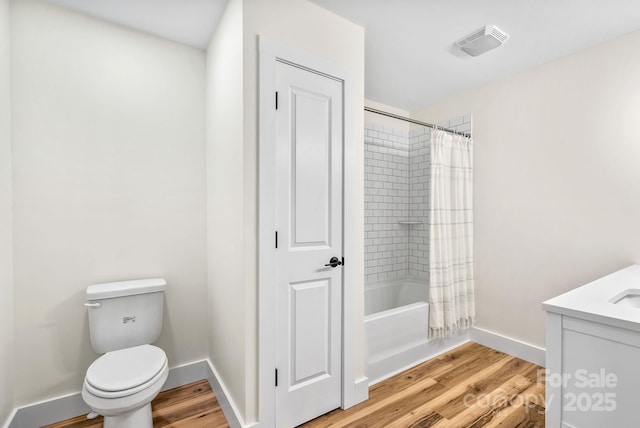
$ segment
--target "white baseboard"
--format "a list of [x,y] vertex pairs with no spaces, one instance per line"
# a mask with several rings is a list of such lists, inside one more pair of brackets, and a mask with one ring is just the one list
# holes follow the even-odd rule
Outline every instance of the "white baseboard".
[[356,380],[354,387],[355,391],[354,401],[353,405],[360,403],[367,400],[369,396],[369,377],[364,376]]
[[13,417],[6,428],[38,427],[85,414],[91,411],[87,405],[83,401],[80,393],[74,393],[64,396],[58,397],[45,401],[35,403],[25,406],[16,409]]
[[343,400],[341,408],[346,409],[350,408],[362,402],[367,400],[369,396],[369,378],[365,376],[362,376],[356,380],[353,386],[353,393],[346,393],[352,391],[343,391]]
[[256,426],[258,425],[254,423],[247,425],[241,415],[237,407],[231,397],[226,386],[221,379],[211,360],[207,359],[206,361],[209,369],[210,375],[208,378],[210,384],[224,413],[230,428],[248,428]]
[[[91,409],[83,402],[80,391],[78,392],[14,409],[3,426],[3,428],[14,428],[37,427],[57,422],[89,413]],[[244,426],[238,424],[234,414],[229,414],[222,405],[229,402],[220,387],[214,389],[214,383],[218,384],[212,371],[210,363],[207,359],[175,367],[170,369],[168,378],[163,387],[163,391],[204,379],[208,380],[222,408],[224,413],[232,428]]]
[[10,424],[14,418],[17,411],[17,409],[13,409],[2,424],[2,428],[10,428]]
[[545,367],[545,357],[546,353],[545,349],[531,344],[496,333],[479,328],[473,327],[470,331],[469,336],[471,341],[475,342],[480,344],[517,357],[523,360]]
[[167,380],[161,389],[164,391],[195,382],[204,379],[208,379],[209,372],[209,368],[206,360],[202,360],[171,368]]

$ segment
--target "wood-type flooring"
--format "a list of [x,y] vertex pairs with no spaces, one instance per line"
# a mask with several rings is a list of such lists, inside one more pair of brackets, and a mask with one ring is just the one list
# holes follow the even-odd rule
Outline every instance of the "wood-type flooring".
[[[180,428],[225,428],[229,426],[217,400],[207,380],[206,379],[162,392],[152,401],[153,428],[167,427]],[[103,428],[103,416],[88,420],[85,414],[77,417],[42,427],[46,428]]]
[[544,427],[544,387],[543,378],[538,382],[539,366],[481,345],[470,342],[375,385],[370,388],[369,400],[346,410],[338,409],[303,425],[304,428],[365,428],[427,428],[478,428],[482,427],[521,428]]
[[[487,347],[470,342],[370,387],[369,400],[346,410],[336,410],[304,424],[301,428],[478,428],[482,427],[523,428],[544,427],[544,383],[539,377],[541,367]],[[204,380],[160,393],[152,404],[154,427],[199,428],[220,428],[229,426],[207,381]],[[102,428],[102,417],[88,421],[84,415],[48,426],[44,428]]]

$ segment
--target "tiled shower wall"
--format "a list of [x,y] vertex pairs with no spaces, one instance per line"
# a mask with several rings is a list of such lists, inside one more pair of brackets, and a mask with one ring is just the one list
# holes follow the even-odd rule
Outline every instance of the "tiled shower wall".
[[408,246],[409,238],[406,227],[397,222],[409,217],[409,157],[408,132],[389,128],[376,124],[366,124],[365,129],[365,268],[366,282],[388,279],[406,275],[408,267]]
[[[408,276],[428,281],[429,241],[429,187],[430,165],[429,149],[430,139],[430,128],[412,125],[411,130],[395,129],[369,122],[365,127],[365,274],[366,283]],[[439,125],[463,132],[471,132],[472,120],[470,115],[454,118]]]
[[430,144],[431,128],[419,126],[413,129],[410,133],[410,178],[409,183],[410,191],[411,215],[410,220],[417,223],[408,226],[409,238],[409,265],[407,275],[429,281],[429,193],[430,161]]

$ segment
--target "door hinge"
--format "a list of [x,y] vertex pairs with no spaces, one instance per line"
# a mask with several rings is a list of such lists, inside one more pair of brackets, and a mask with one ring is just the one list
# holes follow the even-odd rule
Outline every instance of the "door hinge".
[[278,92],[275,92],[275,108],[277,111],[278,107]]
[[277,250],[278,246],[278,233],[279,232],[275,231],[275,247]]
[[278,369],[275,369],[275,385],[277,388],[278,384]]

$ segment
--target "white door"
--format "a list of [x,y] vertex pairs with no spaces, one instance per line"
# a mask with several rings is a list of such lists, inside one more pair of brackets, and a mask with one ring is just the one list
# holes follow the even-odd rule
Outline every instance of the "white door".
[[291,428],[339,407],[341,403],[342,351],[342,265],[326,266],[334,256],[342,262],[342,197],[343,97],[342,82],[298,67],[278,62],[276,69],[277,93],[276,130],[276,220],[277,227],[276,272],[276,427]]

